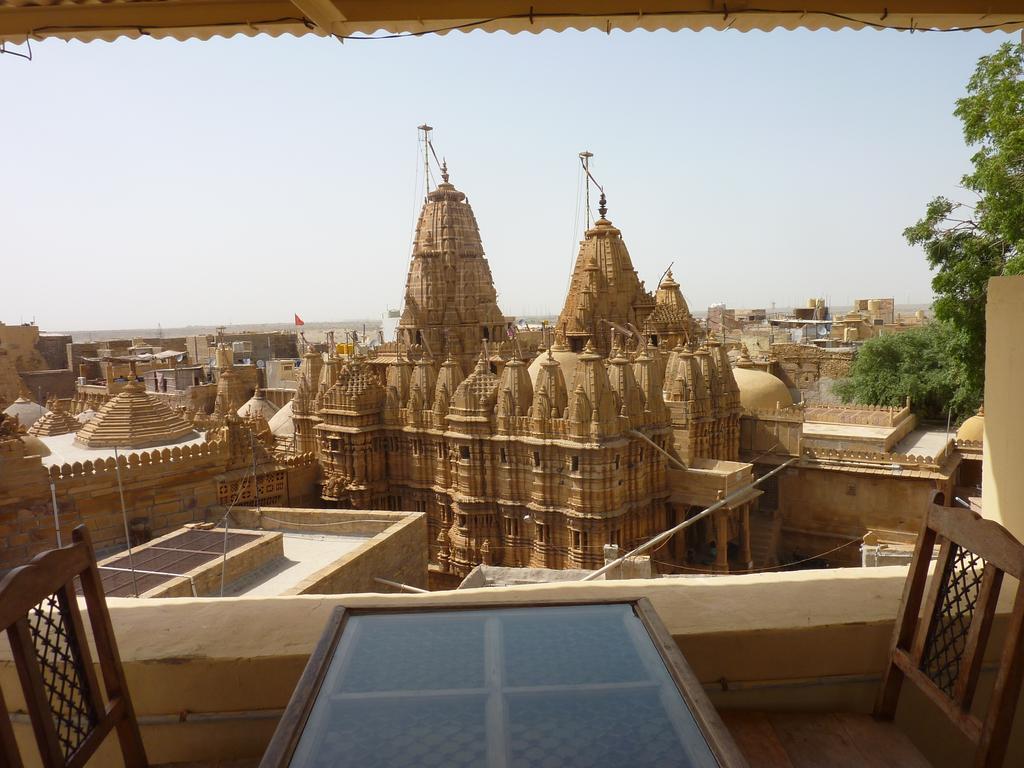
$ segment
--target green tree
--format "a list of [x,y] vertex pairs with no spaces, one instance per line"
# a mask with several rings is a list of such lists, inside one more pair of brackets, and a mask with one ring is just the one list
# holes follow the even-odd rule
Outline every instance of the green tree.
[[961,179],[962,187],[976,196],[973,205],[938,197],[930,202],[922,219],[903,232],[909,244],[922,246],[934,274],[932,285],[936,298],[933,309],[939,321],[950,326],[944,330],[951,359],[948,366],[950,379],[954,386],[951,396],[957,411],[967,403],[980,401],[984,391],[985,307],[989,277],[1024,273],[1024,45],[1005,43],[994,54],[980,58],[967,87],[967,94],[957,101],[954,114],[961,120],[966,143],[977,148],[972,158],[973,170]]
[[971,398],[969,390],[961,385],[959,369],[951,362],[961,341],[959,332],[951,323],[935,322],[906,332],[881,336],[867,341],[858,351],[851,368],[850,377],[834,384],[834,391],[846,402],[894,406],[902,405],[908,396],[916,413],[925,418],[946,420],[948,409],[952,409],[954,418],[958,420],[972,414],[980,402]]

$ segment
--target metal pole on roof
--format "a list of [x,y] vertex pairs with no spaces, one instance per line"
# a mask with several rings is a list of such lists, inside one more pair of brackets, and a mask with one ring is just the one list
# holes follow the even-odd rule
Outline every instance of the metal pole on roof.
[[585,150],[579,154],[585,173],[584,183],[585,185],[585,200],[586,222],[586,229],[590,230],[590,215],[591,211],[590,206],[590,195],[589,186],[590,182],[589,161],[593,156],[593,153]]
[[130,569],[135,597],[138,598],[139,594],[137,583],[130,537],[130,533],[123,491],[123,487],[120,469],[119,454],[116,446],[114,447],[115,459],[115,469],[118,486],[123,521]]
[[374,577],[374,581],[379,583],[399,589],[403,591],[414,593],[427,593],[428,590],[397,582],[379,577]]
[[799,457],[793,457],[777,467],[749,484],[739,488],[692,517],[652,538],[624,555],[587,574],[581,581],[592,581],[613,569],[629,558],[648,550],[660,543],[667,540],[677,533],[701,520],[729,503],[733,500],[799,460]]
[[57,547],[60,548],[62,545],[58,508],[54,482],[51,476],[49,483],[51,494],[52,505]]

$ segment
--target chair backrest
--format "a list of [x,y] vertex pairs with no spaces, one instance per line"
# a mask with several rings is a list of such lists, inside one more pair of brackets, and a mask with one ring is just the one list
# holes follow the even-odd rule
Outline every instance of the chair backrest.
[[[965,508],[942,506],[942,493],[934,493],[914,553],[897,618],[890,660],[876,704],[876,717],[893,718],[903,679],[910,681],[934,702],[975,746],[975,766],[993,768],[1003,764],[1024,670],[1024,546],[999,524]],[[1013,608],[1008,622],[991,699],[983,719],[973,714],[971,710],[1004,574],[1018,579]],[[931,581],[927,576],[935,545],[940,550]]]
[[[6,631],[43,765],[49,768],[77,768],[85,764],[112,729],[116,728],[126,768],[143,768],[147,761],[125,680],[88,531],[83,525],[74,529],[72,545],[38,554],[32,561],[9,572],[0,584],[0,629]],[[14,768],[22,766],[3,695],[0,690],[0,764]],[[106,705],[100,690],[76,595],[76,584],[84,596],[106,696]]]

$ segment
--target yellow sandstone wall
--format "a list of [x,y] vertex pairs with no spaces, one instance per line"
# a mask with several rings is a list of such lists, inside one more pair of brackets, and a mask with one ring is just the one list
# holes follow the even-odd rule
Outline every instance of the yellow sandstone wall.
[[422,513],[361,510],[310,509],[265,507],[258,511],[253,507],[236,508],[230,512],[234,525],[256,530],[312,532],[341,535],[360,535],[369,537],[363,545],[345,554],[310,576],[287,594],[344,594],[364,592],[390,592],[396,590],[373,580],[377,577],[423,589],[427,589],[428,540],[426,515]]
[[7,325],[0,322],[0,347],[6,350],[16,369],[28,371],[41,370],[47,367],[43,358],[36,348],[39,332],[38,327],[34,325]]
[[293,589],[289,594],[348,594],[362,592],[389,592],[398,590],[376,582],[377,577],[423,589],[427,589],[427,519],[424,513],[406,514],[403,519],[391,525],[358,549],[348,553],[311,576]]
[[[54,482],[62,532],[66,540],[75,525],[88,524],[96,547],[101,552],[124,544],[124,525],[113,461],[51,467],[48,474],[38,458],[6,462],[0,450],[0,569],[12,567],[30,559],[33,554],[55,546],[56,540],[49,484],[51,477]],[[121,473],[128,519],[144,519],[146,528],[154,535],[164,534],[189,522],[205,520],[207,511],[220,503],[222,479],[232,461],[227,448],[216,442],[126,455]],[[318,467],[313,457],[305,456],[279,462],[281,468],[265,467],[262,472],[284,474],[283,502],[296,505],[312,505],[318,498]]]
[[989,282],[986,315],[987,327],[985,405],[985,426],[983,454],[983,514],[1007,527],[1018,539],[1024,540],[1024,276],[991,278]]
[[[783,471],[779,478],[779,508],[783,517],[781,553],[787,557],[794,553],[807,557],[819,554],[852,539],[860,539],[869,529],[903,531],[916,533],[920,528],[924,510],[936,488],[949,493],[951,489],[936,480],[878,473],[864,474],[843,471],[803,467]],[[860,552],[855,543],[826,558],[838,564],[855,565],[860,563]]]

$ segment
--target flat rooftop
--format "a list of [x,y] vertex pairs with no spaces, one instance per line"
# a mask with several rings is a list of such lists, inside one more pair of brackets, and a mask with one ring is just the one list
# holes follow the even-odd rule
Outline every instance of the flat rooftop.
[[884,441],[899,427],[813,422],[805,422],[803,430],[803,436],[827,439],[854,439],[862,441]]
[[916,429],[903,438],[893,449],[894,453],[935,457],[942,455],[950,439],[955,438],[955,433],[932,429]]
[[345,556],[363,547],[373,538],[373,534],[345,534],[290,532],[229,528],[218,527],[210,529],[180,529],[133,548],[133,557],[122,551],[105,558],[99,565],[105,592],[110,597],[139,596],[148,597],[217,596],[221,594],[222,571],[224,571],[224,596],[249,596],[272,597],[288,594],[310,577],[340,563]]
[[283,532],[283,557],[276,558],[227,585],[224,592],[224,596],[274,596],[281,595],[298,586],[303,580],[366,543],[371,536],[290,533]]
[[[71,433],[63,435],[38,438],[52,451],[50,455],[42,458],[43,465],[48,467],[53,465],[72,464],[76,462],[94,461],[114,457],[115,453],[113,448],[87,448],[74,442],[76,434]],[[119,453],[125,455],[142,451],[150,452],[154,450],[200,444],[205,441],[205,436],[200,436],[160,445],[138,449],[130,448],[118,448]]]

